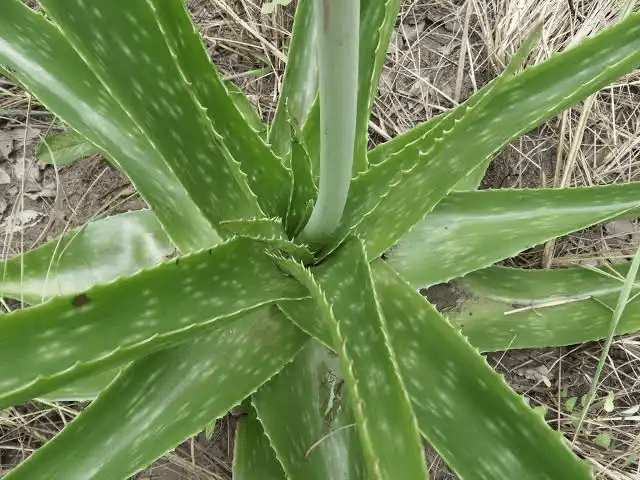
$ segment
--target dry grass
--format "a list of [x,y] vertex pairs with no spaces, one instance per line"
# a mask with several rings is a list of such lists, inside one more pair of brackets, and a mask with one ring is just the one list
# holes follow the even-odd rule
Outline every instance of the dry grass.
[[[457,104],[502,71],[526,32],[539,20],[544,24],[542,40],[526,61],[532,65],[617,21],[620,1],[612,0],[405,0],[386,60],[370,125],[371,144],[384,141]],[[639,137],[640,73],[623,78],[585,102],[517,140],[496,157],[483,184],[485,188],[527,188],[606,184],[639,181],[638,155]],[[281,85],[293,8],[278,8],[273,15],[261,16],[259,3],[248,0],[188,0],[212,57],[225,76],[239,84],[250,96],[266,120],[272,117]],[[608,356],[596,402],[589,411],[585,428],[571,447],[593,465],[599,479],[639,479],[640,411],[640,335],[618,338]],[[503,372],[510,385],[528,398],[532,405],[546,407],[548,424],[573,438],[577,407],[570,408],[571,399],[587,394],[602,347],[595,343],[573,347],[489,354],[490,363]],[[506,262],[514,266],[540,268],[585,262],[590,264],[623,261],[636,249],[640,229],[634,222],[594,227],[529,251]],[[18,462],[51,437],[80,410],[82,406],[32,403],[0,412],[0,467]],[[212,442],[201,435],[188,441],[136,478],[168,478],[211,479],[230,478],[233,420],[228,417],[218,422]],[[29,109],[29,126],[43,130],[59,127],[48,113],[15,86],[0,78],[0,131],[26,124]],[[429,451],[431,479],[455,478],[437,456]],[[613,406],[603,401],[607,394],[613,398]],[[610,438],[609,446],[598,445]]]

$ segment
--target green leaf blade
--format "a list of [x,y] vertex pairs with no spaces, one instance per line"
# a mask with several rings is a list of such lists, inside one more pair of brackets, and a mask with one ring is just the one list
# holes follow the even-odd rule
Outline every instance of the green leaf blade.
[[61,433],[6,476],[6,480],[87,480],[124,480],[188,437],[198,432],[213,419],[222,415],[249,395],[276,373],[297,354],[307,337],[272,309],[263,309],[235,320],[222,331],[200,336],[184,345],[162,351],[133,363],[78,417]]
[[383,65],[385,60],[391,34],[395,25],[401,3],[399,0],[361,0],[360,31],[359,68],[358,107],[356,130],[356,142],[354,154],[354,174],[367,170],[368,123],[371,115],[371,111],[377,92]]
[[101,153],[101,150],[76,132],[71,131],[61,133],[52,135],[48,135],[41,140],[36,147],[36,153],[40,161],[51,164],[62,165],[71,163],[78,159]]
[[58,389],[39,396],[38,398],[51,401],[94,401],[102,390],[103,390],[112,382],[124,367],[118,368],[98,373],[98,374],[85,377],[67,384]]
[[0,282],[0,294],[34,304],[57,295],[66,295],[82,292],[97,284],[106,283],[164,261],[175,249],[151,210],[138,210],[91,222],[82,227],[71,231],[59,239],[51,241],[38,248],[0,263],[2,278]]
[[[451,282],[459,300],[456,308],[445,312],[453,324],[461,328],[471,343],[482,351],[492,351],[510,348],[530,348],[568,345],[603,339],[607,337],[612,315],[630,264],[612,265],[612,270],[577,268],[550,270],[524,270],[494,267],[472,273],[463,278]],[[616,335],[634,332],[640,328],[640,302],[634,297],[626,306],[616,330]]]
[[7,365],[7,372],[0,381],[0,404],[5,405],[21,401],[46,392],[76,378],[124,363],[160,348],[173,345],[192,337],[196,332],[223,324],[235,316],[280,299],[304,298],[307,294],[302,286],[281,274],[270,258],[249,239],[237,238],[213,249],[177,259],[104,286],[96,286],[78,296],[58,297],[42,305],[21,310],[5,315],[0,323],[0,365]]
[[[354,423],[353,414],[349,406],[337,355],[315,342],[309,341],[292,362],[253,395],[253,401],[266,432],[290,480],[304,479],[311,480],[363,480],[368,478],[365,461]],[[287,422],[282,421],[282,411],[287,411]]]
[[240,419],[236,432],[235,443],[233,455],[233,477],[237,480],[260,480],[264,479],[275,480],[288,480],[265,434],[261,423],[257,420],[255,409],[249,405],[249,411]]
[[467,342],[412,288],[398,277],[383,262],[377,261],[372,267],[379,299],[388,324],[391,343],[397,353],[402,374],[422,433],[461,478],[487,479],[510,478],[537,480],[543,478],[592,479],[589,468],[572,454],[560,434],[549,429],[542,418],[526,405],[523,399],[514,393]]
[[309,156],[303,145],[294,137],[291,147],[291,167],[293,179],[291,190],[291,195],[285,223],[287,232],[290,238],[294,238],[304,226],[308,220],[311,210],[310,208],[317,195],[317,187],[314,181],[312,168]]
[[[398,177],[386,175],[380,176],[376,168],[372,168],[359,178],[365,189],[373,187],[367,183],[384,182],[391,187],[375,194],[376,206],[353,220],[362,220],[356,230],[367,240],[367,252],[370,257],[378,256],[389,248],[442,200],[462,178],[476,168],[498,149],[509,141],[584,98],[632,69],[640,58],[640,14],[632,14],[614,26],[539,65],[528,68],[518,75],[505,79],[475,105],[469,107],[459,119],[434,142],[411,144],[411,148],[418,151],[418,157],[405,156],[401,152],[376,167],[384,168],[385,163],[389,164],[385,170],[398,173]],[[368,197],[353,199],[356,211]],[[358,178],[353,186],[355,191]]]
[[319,30],[315,0],[300,0],[296,9],[287,64],[285,71],[282,90],[279,97],[269,135],[269,140],[274,151],[279,155],[283,157],[289,153],[291,145],[291,126],[300,131],[305,124],[318,90],[318,58],[317,54]]
[[151,206],[173,241],[184,254],[216,243],[218,238],[214,229],[178,181],[176,176],[119,104],[113,98],[59,31],[39,13],[34,12],[19,0],[6,0],[3,4],[3,14],[0,18],[0,62],[11,66],[16,78],[48,108],[74,129],[104,151],[129,177],[145,200]]
[[397,472],[403,472],[403,478],[423,480],[428,477],[418,429],[411,405],[398,371],[397,361],[387,342],[386,323],[381,315],[373,289],[371,275],[362,242],[352,237],[330,260],[315,268],[312,277],[301,267],[290,262],[284,265],[309,289],[332,333],[333,343],[338,351],[347,388],[370,473],[374,478],[387,479],[396,478]]
[[406,280],[417,288],[443,282],[490,265],[550,239],[576,231],[618,216],[636,217],[640,210],[640,184],[626,184],[592,187],[561,189],[530,189],[510,190],[506,189],[453,193],[444,198],[431,213],[412,228],[387,255],[389,264]]
[[[153,5],[145,1],[128,1],[120,0],[96,4],[89,7],[81,0],[69,0],[59,1],[43,0],[40,4],[70,43],[114,98],[153,145],[158,154],[175,174],[205,217],[215,226],[222,220],[257,216],[260,212],[256,198],[228,149],[220,140],[180,63],[166,41],[171,40],[158,22]],[[96,23],[112,25],[109,29],[93,29],[84,27]]]
[[[283,217],[286,212],[288,198],[286,190],[281,187],[291,183],[289,172],[255,130],[249,125],[233,102],[231,95],[208,56],[197,31],[186,11],[186,5],[181,1],[152,0],[152,4],[160,27],[171,52],[179,63],[179,67],[206,113],[213,126],[217,141],[223,144],[246,176],[246,180],[252,190],[256,195],[261,208],[266,215]],[[242,218],[242,216],[231,216],[228,218]]]

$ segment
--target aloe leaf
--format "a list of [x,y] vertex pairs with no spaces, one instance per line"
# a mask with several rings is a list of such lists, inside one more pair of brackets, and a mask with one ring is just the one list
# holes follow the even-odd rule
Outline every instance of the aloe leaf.
[[271,239],[279,239],[284,240],[287,238],[282,225],[282,220],[278,218],[254,218],[256,219],[232,220],[221,222],[222,226],[234,234],[258,238]]
[[394,27],[401,4],[401,0],[362,0],[360,8],[360,38],[359,61],[358,113],[356,128],[356,143],[354,153],[354,173],[361,172],[367,169],[368,124],[371,115],[371,111],[377,92],[383,65],[387,53],[390,37]]
[[57,436],[6,476],[6,480],[87,480],[118,480],[127,478],[188,437],[198,432],[207,424],[240,402],[281,369],[299,351],[307,337],[290,322],[282,318],[274,308],[264,308],[233,321],[224,330],[199,336],[184,345],[161,351],[133,363],[79,416]]
[[44,304],[3,315],[0,325],[0,364],[8,367],[0,382],[0,406],[16,403],[56,388],[73,379],[115,366],[193,337],[195,333],[214,327],[234,316],[280,299],[304,298],[307,294],[301,285],[282,274],[260,247],[249,239],[237,238],[212,249],[172,260],[166,263],[103,286],[96,286],[79,295],[57,297]]
[[292,243],[288,238],[284,230],[281,219],[258,218],[256,219],[238,220],[221,222],[221,226],[233,233],[256,241],[265,245],[265,250],[270,251],[278,255],[286,254],[293,258],[306,264],[313,263],[314,259],[313,255],[307,246]]
[[39,142],[36,147],[36,154],[41,162],[50,164],[63,165],[71,163],[78,159],[101,153],[101,150],[81,135],[74,131],[66,132],[48,135]]
[[[436,288],[444,288],[450,300],[441,305],[451,322],[461,328],[471,343],[482,351],[490,351],[519,348],[556,346],[576,344],[606,338],[629,264],[622,264],[599,270],[576,268],[552,270],[525,270],[494,267],[470,274],[466,277]],[[615,331],[616,335],[638,331],[640,327],[640,301],[634,297],[627,305]]]
[[[371,166],[367,172],[355,178],[351,185],[350,192],[341,225],[334,235],[335,241],[329,243],[320,256],[325,256],[337,246],[355,226],[362,222],[364,217],[372,214],[385,196],[389,195],[390,189],[399,184],[405,171],[415,167],[416,160],[420,155],[421,148],[434,142],[453,126],[468,110],[490,95],[495,88],[503,79],[499,77],[491,82],[473,96],[468,101],[449,111],[444,113],[377,147],[370,154]],[[452,189],[467,189],[469,180],[464,175]],[[484,167],[481,165],[468,174],[475,177],[478,169]]]
[[315,99],[312,105],[311,110],[302,129],[300,136],[305,148],[309,155],[314,179],[316,180],[319,178],[320,168],[320,110],[319,94]]
[[354,159],[354,153],[357,107],[358,73],[354,66],[358,64],[358,51],[359,41],[358,28],[360,12],[360,2],[351,0],[338,0],[333,2],[318,0],[319,5],[322,1],[322,13],[318,15],[321,28],[318,54],[319,58],[320,122],[321,137],[320,148],[320,175],[317,198],[309,220],[299,236],[301,241],[314,245],[323,245],[339,225],[347,199]]
[[262,425],[258,420],[254,408],[249,407],[248,412],[239,421],[235,436],[235,442],[233,460],[233,478],[237,480],[288,480],[265,434]]
[[269,140],[274,151],[281,156],[288,154],[291,146],[291,130],[290,121],[298,130],[305,124],[318,89],[318,26],[316,0],[300,0],[297,4],[289,49],[287,65],[285,69],[283,84],[269,134]]
[[397,472],[403,472],[403,478],[423,480],[428,477],[421,443],[416,422],[407,393],[400,377],[396,358],[388,343],[387,325],[379,310],[363,245],[358,239],[352,238],[327,261],[314,269],[312,275],[300,265],[289,261],[279,263],[308,288],[317,305],[321,315],[329,326],[340,361],[367,464],[372,476],[379,479],[397,478]]
[[150,210],[140,210],[125,213],[90,222],[80,228],[71,231],[60,238],[49,242],[38,248],[0,263],[0,294],[35,304],[54,296],[81,292],[97,284],[109,282],[119,277],[134,273],[163,261],[175,250],[155,216]]
[[390,342],[398,358],[401,372],[422,434],[461,478],[485,479],[510,478],[537,480],[543,478],[574,479],[592,479],[588,467],[572,454],[560,434],[551,430],[540,416],[524,403],[523,398],[515,394],[476,351],[431,305],[381,261],[375,261],[372,266],[378,297],[387,322]]
[[151,206],[176,246],[185,253],[216,243],[217,235],[202,213],[177,180],[176,176],[122,107],[109,93],[59,31],[39,13],[34,12],[20,0],[4,0],[0,20],[0,63],[10,66],[16,78],[48,108],[74,129],[104,151],[129,177],[147,203]]
[[444,198],[433,211],[412,228],[387,255],[389,263],[402,277],[417,288],[443,282],[487,266],[554,237],[561,236],[620,215],[633,217],[640,215],[640,184],[628,184],[564,189],[529,189],[509,190],[503,189],[453,193]]
[[[395,23],[400,5],[399,0],[362,0],[360,4],[358,89],[357,102],[356,144],[354,150],[353,177],[366,170],[368,165],[366,152],[368,137],[368,124],[371,108],[376,95],[383,64],[388,47],[389,39]],[[317,157],[320,141],[320,102],[314,102],[304,127],[304,137],[314,169],[319,162]]]
[[[587,38],[579,45],[554,56],[544,63],[525,69],[522,73],[504,80],[474,106],[467,109],[436,142],[419,147],[417,157],[400,152],[386,161],[371,168],[353,182],[351,200],[346,209],[342,229],[348,229],[351,222],[361,220],[356,230],[365,238],[369,257],[376,257],[393,245],[436,205],[466,175],[506,143],[587,96],[632,69],[640,57],[640,14],[631,14],[625,20],[593,37]],[[377,202],[376,206],[362,217],[352,213],[362,211],[362,204]],[[381,181],[391,186],[382,197],[375,185]],[[388,176],[395,171],[396,177]]]
[[291,191],[291,196],[285,224],[289,238],[294,238],[304,226],[308,220],[311,212],[307,206],[316,199],[317,189],[314,179],[310,159],[303,145],[295,138],[292,140],[291,153],[291,167],[293,179]]
[[422,147],[426,146],[429,142],[438,139],[433,134],[437,132],[435,128],[446,118],[459,118],[469,108],[478,104],[480,100],[484,98],[499,84],[506,78],[514,75],[535,46],[542,34],[542,24],[538,24],[524,39],[516,52],[509,61],[506,70],[497,78],[492,80],[462,104],[457,106],[452,109],[424,122],[404,133],[396,136],[389,141],[379,144],[370,151],[368,157],[369,163],[377,164],[400,152],[410,145],[418,141],[423,144]]
[[308,298],[301,300],[293,300],[279,301],[277,304],[281,311],[299,328],[327,347],[335,351],[332,335],[329,326],[322,317],[322,315],[313,299]]
[[[253,401],[268,437],[289,479],[318,480],[350,480],[371,478],[367,476],[365,461],[345,389],[338,356],[316,342],[310,340],[291,363],[253,395]],[[282,421],[282,411],[287,412],[287,421]]]
[[[291,183],[290,175],[279,159],[255,130],[249,125],[235,105],[232,98],[211,61],[197,31],[186,10],[186,4],[180,0],[153,0],[149,2],[155,12],[158,25],[170,52],[178,64],[178,69],[187,79],[182,88],[192,89],[198,102],[205,110],[215,132],[216,142],[222,144],[239,164],[249,186],[256,195],[261,208],[267,215],[285,217],[289,193],[282,187]],[[209,185],[213,171],[218,177],[220,160],[225,158],[218,154],[219,158],[205,173],[207,180],[201,184],[200,189],[228,188],[232,186],[219,183],[220,187]],[[119,7],[107,9],[121,16],[122,8],[128,9],[131,2],[123,1]],[[232,215],[225,218],[241,218],[246,215]],[[135,16],[134,21],[141,22],[140,18]],[[156,55],[156,49],[147,51]],[[178,114],[179,117],[184,119],[183,114]],[[232,164],[230,170],[235,170]]]
[[263,121],[252,101],[249,98],[236,84],[229,80],[224,82],[224,84],[233,103],[244,119],[249,126],[259,134],[260,138],[266,141],[268,127]]
[[38,398],[51,401],[93,401],[101,391],[105,389],[116,377],[123,368],[116,368],[114,369],[101,372],[97,374],[85,377],[67,384],[55,390],[39,396]]
[[[197,98],[201,85],[196,78],[191,79],[182,64],[186,59],[178,60],[173,49],[173,30],[159,21],[160,14],[151,2],[120,0],[92,4],[90,8],[81,0],[42,0],[40,4],[68,41],[103,85],[101,90],[108,92],[149,140],[165,163],[170,168],[207,219],[216,227],[221,220],[259,216],[260,211],[257,201],[228,147],[220,138],[229,132],[217,132],[205,108]],[[94,24],[111,25],[108,29],[85,28]],[[183,22],[177,16],[174,28],[179,28]],[[185,16],[182,3],[178,0],[170,0],[177,3]],[[165,2],[168,9],[171,2]]]

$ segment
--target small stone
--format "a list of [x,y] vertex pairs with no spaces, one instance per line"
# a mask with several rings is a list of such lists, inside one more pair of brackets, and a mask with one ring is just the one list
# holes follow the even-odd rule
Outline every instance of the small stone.
[[25,139],[27,144],[38,137],[41,133],[41,129],[30,127],[19,127],[11,130],[11,135],[16,143],[16,149],[22,149],[25,145]]
[[614,220],[605,224],[605,228],[610,235],[617,236],[621,236],[632,235],[638,232],[638,228],[630,220],[622,219],[617,219],[619,220]]

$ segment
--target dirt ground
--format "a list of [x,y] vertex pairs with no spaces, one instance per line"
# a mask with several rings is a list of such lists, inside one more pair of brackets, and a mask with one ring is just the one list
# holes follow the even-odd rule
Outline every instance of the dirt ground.
[[[541,17],[544,21],[543,40],[526,61],[533,65],[615,21],[618,13],[616,0],[577,0],[562,2],[547,0],[429,0],[418,2],[406,0],[403,5],[389,49],[370,125],[371,145],[382,142],[455,105],[500,73],[530,26]],[[41,163],[33,152],[40,136],[65,129],[58,120],[12,82],[0,76],[0,234],[4,234],[3,256],[12,256],[28,250],[94,218],[145,207],[124,176],[98,156],[60,168]],[[593,101],[577,106],[514,142],[494,159],[480,188],[531,188],[620,183],[638,180],[638,116],[640,74],[624,78],[594,96]],[[292,22],[293,4],[263,16],[258,5],[247,0],[189,0],[189,6],[211,55],[223,75],[243,87],[267,121],[272,117],[285,64],[287,42]],[[603,373],[597,401],[589,412],[586,428],[572,443],[572,449],[591,463],[599,478],[639,479],[640,428],[639,335],[631,335],[615,340]],[[576,406],[589,389],[602,347],[595,343],[568,347],[491,353],[487,359],[516,391],[522,393],[532,405],[544,408],[547,422],[573,440]],[[522,253],[504,264],[524,268],[547,268],[579,263],[597,264],[624,260],[636,249],[640,229],[633,220],[597,226]],[[229,414],[133,478],[149,480],[196,479],[230,479],[235,418]],[[0,411],[0,475],[56,434],[85,406],[77,403],[48,404],[34,402]],[[427,446],[432,479],[456,478]],[[587,117],[583,128],[579,128],[581,114]]]

